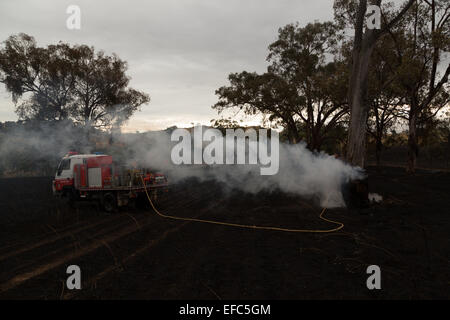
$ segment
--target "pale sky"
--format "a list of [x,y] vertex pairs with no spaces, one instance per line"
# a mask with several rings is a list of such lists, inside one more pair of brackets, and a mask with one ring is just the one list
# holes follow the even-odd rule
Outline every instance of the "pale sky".
[[[214,93],[217,88],[228,83],[226,78],[230,72],[248,71],[264,72],[266,67],[267,46],[276,39],[278,28],[297,21],[302,25],[318,20],[324,21],[333,19],[333,0],[187,0],[115,1],[16,0],[0,2],[0,41],[4,41],[8,36],[22,32],[34,36],[40,46],[60,41],[76,44],[88,44],[109,54],[115,53],[129,64],[130,86],[150,94],[151,102],[134,115],[123,129],[129,131],[159,130],[173,125],[186,126],[192,123],[209,124],[211,119],[219,117],[211,107],[218,100]],[[12,101],[4,86],[0,84],[0,121],[17,120]],[[81,30],[69,30],[66,26],[67,15],[66,10],[69,5],[78,5],[81,10]],[[248,123],[254,124],[257,119],[247,119]]]

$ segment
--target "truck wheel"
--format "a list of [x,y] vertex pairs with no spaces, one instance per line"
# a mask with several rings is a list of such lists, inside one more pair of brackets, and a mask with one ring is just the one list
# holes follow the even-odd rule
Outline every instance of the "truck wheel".
[[106,212],[111,213],[116,211],[117,209],[117,201],[116,196],[112,193],[105,193],[103,197],[103,208]]
[[62,196],[65,200],[68,206],[73,209],[74,207],[75,209],[75,203],[76,197],[74,191],[75,190],[69,189],[65,189]]
[[138,196],[135,200],[136,205],[137,209],[148,209],[150,206],[148,199],[146,195],[141,193]]

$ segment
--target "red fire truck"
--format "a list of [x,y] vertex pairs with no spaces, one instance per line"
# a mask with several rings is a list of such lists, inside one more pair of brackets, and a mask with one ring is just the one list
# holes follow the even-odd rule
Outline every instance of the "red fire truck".
[[[144,192],[146,188],[154,200],[163,193],[168,191],[168,182],[166,176],[160,173],[156,173],[144,168],[139,168],[120,165],[114,162],[112,156],[100,154],[80,154],[73,152],[69,152],[61,161],[58,167],[53,184],[53,192],[55,196],[65,198],[72,202],[76,200],[92,200],[99,201],[103,208],[108,212],[115,211],[118,207],[125,206],[134,201],[140,196],[145,196]],[[144,179],[145,189],[142,181]]]

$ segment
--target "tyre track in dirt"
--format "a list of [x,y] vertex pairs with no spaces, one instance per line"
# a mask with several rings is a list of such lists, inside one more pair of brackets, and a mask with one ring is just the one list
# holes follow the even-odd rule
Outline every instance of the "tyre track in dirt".
[[84,231],[88,231],[93,228],[100,227],[104,224],[113,222],[117,220],[120,220],[124,217],[118,216],[110,217],[88,224],[73,228],[68,227],[70,228],[65,231],[61,231],[55,230],[56,236],[40,240],[36,242],[33,240],[28,244],[18,249],[4,253],[0,255],[0,262],[6,259],[26,252],[32,250],[68,237],[72,237],[76,234]]
[[[99,228],[92,230],[90,228],[76,234],[70,234],[51,243],[35,248],[35,250],[28,250],[21,255],[20,260],[25,262],[17,266],[17,259],[11,259],[1,264],[8,266],[8,263],[13,265],[13,268],[9,271],[16,273],[22,272],[43,261],[48,261],[71,250],[76,251],[81,249],[92,241],[99,241],[108,235],[118,231],[125,225],[135,225],[139,228],[141,223],[146,220],[146,218],[134,219],[127,218],[129,219],[116,219],[112,222],[119,221],[119,223],[113,223],[109,225],[100,225],[100,230]],[[4,282],[3,276],[0,276],[0,280]],[[39,254],[36,252],[44,252],[43,254]]]
[[[76,251],[66,254],[62,254],[53,258],[49,263],[48,256],[44,256],[44,263],[27,271],[15,275],[7,281],[0,285],[0,293],[3,293],[16,287],[30,279],[34,278],[47,272],[63,264],[68,261],[74,260],[90,253],[104,246],[108,248],[108,244],[112,243],[135,232],[143,229],[149,226],[154,219],[145,214],[139,220],[135,219],[124,227],[120,228],[121,226],[117,224],[110,228],[116,230],[118,226],[120,230],[110,234],[109,230],[105,232],[100,231],[101,237],[96,239],[99,234],[89,235],[82,240],[87,244],[79,247]],[[177,197],[176,201],[171,201],[171,208],[168,208],[169,211],[176,210],[194,205],[196,201],[204,199],[206,194],[197,191],[193,192],[186,192],[180,189],[180,193],[184,193],[184,197]],[[61,248],[52,253],[60,253],[65,248]],[[34,261],[27,266],[34,266],[39,263]],[[32,252],[39,248],[38,246],[33,246]],[[88,244],[90,239],[95,239],[93,243]],[[124,218],[130,220],[125,214]],[[189,201],[182,201],[187,198]],[[211,195],[215,191],[210,191]],[[123,221],[122,218],[117,221]],[[23,248],[24,253],[26,248]]]
[[[32,239],[27,242],[18,243],[0,248],[0,262],[6,259],[26,252],[57,241],[67,237],[75,238],[78,233],[87,232],[96,227],[100,228],[107,227],[102,225],[112,223],[119,221],[126,220],[125,215],[113,215],[101,219],[87,224],[80,222],[73,225],[66,226],[59,229],[53,229],[53,231],[37,238]],[[11,251],[11,248],[20,246],[21,245],[23,246],[19,248]],[[133,216],[127,213],[128,216],[136,221]],[[121,222],[117,222],[116,226],[119,226]],[[179,194],[184,191],[178,190]],[[177,197],[177,194],[172,195]],[[46,237],[50,235],[50,238]]]
[[[123,266],[131,263],[137,258],[144,253],[150,250],[159,245],[171,235],[172,235],[179,231],[187,225],[193,222],[191,221],[184,221],[186,222],[179,223],[176,227],[166,230],[157,238],[149,241],[122,259],[121,258],[120,264],[112,265],[106,268],[92,277],[85,281],[82,285],[83,288],[90,288],[96,285],[97,282],[105,278],[115,272],[120,272],[123,268]],[[194,218],[199,218],[207,212],[216,208],[223,202],[223,200],[214,203],[207,207],[197,211],[197,214],[192,217]],[[60,297],[65,300],[68,299],[72,299],[83,293],[82,292],[72,291],[64,294],[64,290],[63,290]]]
[[[137,219],[129,213],[112,216],[100,221],[67,231],[55,237],[38,242],[32,243],[19,249],[0,256],[0,261],[2,261],[5,267],[5,263],[3,260],[19,255],[22,255],[23,260],[27,260],[26,252],[35,255],[36,250],[41,249],[41,251],[45,251],[44,255],[39,255],[38,260],[47,260],[61,252],[73,248],[82,247],[81,242],[85,242],[94,239],[102,239],[102,237],[122,227],[131,218],[133,223],[138,226],[149,217],[146,215],[142,215]],[[15,268],[15,270],[20,270],[36,263],[35,258],[27,258],[32,261]],[[66,246],[62,244],[66,242]],[[56,246],[56,250],[51,250],[55,248]],[[17,264],[14,260],[13,263]]]
[[[108,222],[115,219],[122,218],[116,215],[114,216],[110,216],[104,217],[97,221],[87,224],[83,221],[76,222],[72,224],[58,228],[54,228],[48,224],[46,226],[51,229],[51,232],[48,232],[33,239],[29,239],[26,241],[21,241],[1,247],[0,248],[0,261],[1,261],[9,257],[22,252],[33,249],[39,246],[58,240],[63,237],[91,228],[105,222]],[[184,190],[179,190],[173,195],[176,196]],[[23,247],[11,252],[15,248],[21,246]],[[75,210],[79,210],[78,206]],[[60,210],[58,204],[57,208]],[[64,205],[67,207],[67,204]]]

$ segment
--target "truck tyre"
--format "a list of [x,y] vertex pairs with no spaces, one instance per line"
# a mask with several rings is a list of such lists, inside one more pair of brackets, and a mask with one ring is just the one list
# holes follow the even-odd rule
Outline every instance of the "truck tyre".
[[108,213],[112,213],[117,211],[117,201],[116,197],[114,193],[107,193],[103,195],[102,204],[103,202],[103,209]]
[[62,197],[64,198],[68,206],[73,209],[74,207],[75,209],[75,202],[76,198],[75,191],[71,188],[67,188],[63,190],[63,192]]
[[146,209],[150,208],[150,205],[147,197],[144,193],[140,193],[136,199],[135,201],[137,209]]

